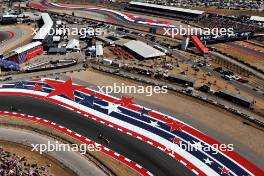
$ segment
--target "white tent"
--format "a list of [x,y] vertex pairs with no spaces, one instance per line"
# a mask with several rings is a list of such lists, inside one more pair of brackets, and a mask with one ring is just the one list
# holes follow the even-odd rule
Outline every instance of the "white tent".
[[71,50],[75,49],[79,49],[80,48],[80,44],[79,40],[75,39],[73,39],[69,41],[66,47],[66,49]]
[[96,45],[96,56],[103,56],[103,49],[102,42],[98,42],[97,40]]

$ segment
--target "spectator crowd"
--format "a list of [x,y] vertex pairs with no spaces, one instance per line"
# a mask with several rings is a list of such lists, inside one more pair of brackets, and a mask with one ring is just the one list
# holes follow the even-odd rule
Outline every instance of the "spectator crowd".
[[32,164],[28,163],[28,161],[26,157],[22,157],[13,153],[6,151],[5,152],[1,146],[0,149],[0,176],[49,176],[53,175],[49,173],[48,167],[50,167],[50,165],[49,165],[45,167],[39,167],[38,164]]
[[145,0],[142,2],[152,3],[162,5],[191,8],[194,7],[209,7],[209,6],[223,9],[240,10],[257,10],[259,11],[264,10],[264,1],[262,0],[239,0],[241,1],[235,0],[189,0],[165,0],[167,1],[161,0]]
[[197,22],[199,26],[200,26],[212,29],[213,28],[233,28],[235,32],[236,31],[253,30],[255,30],[253,31],[260,29],[260,26],[257,26],[252,24],[242,23],[240,19],[236,18],[232,19],[227,17],[223,17],[210,15],[210,16],[202,18]]

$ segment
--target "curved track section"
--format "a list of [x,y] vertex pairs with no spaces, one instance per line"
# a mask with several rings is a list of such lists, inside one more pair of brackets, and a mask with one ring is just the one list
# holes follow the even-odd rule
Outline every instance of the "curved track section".
[[88,7],[69,5],[62,5],[54,3],[46,2],[48,1],[43,1],[42,4],[53,8],[62,9],[76,10],[93,11],[98,13],[105,14],[109,16],[109,18],[112,18],[118,21],[118,22],[122,22],[125,24],[136,25],[148,27],[159,27],[157,28],[169,27],[173,28],[176,26],[171,23],[165,20],[156,20],[142,17],[135,15],[123,13],[118,11],[104,8],[92,7]]
[[[97,147],[101,147],[101,152],[102,152],[123,163],[127,165],[142,175],[152,175],[151,173],[147,171],[139,165],[127,158],[113,151],[106,147],[102,146],[99,144],[65,127],[61,125],[57,124],[52,121],[46,120],[47,119],[38,117],[31,115],[24,114],[20,114],[16,112],[0,111],[0,115],[10,116],[11,118],[14,117],[39,123],[46,126],[50,127],[56,130],[72,137],[88,145],[90,144],[97,145]],[[55,115],[50,115],[53,116]]]
[[[12,95],[0,95],[0,99],[8,100],[2,104],[0,101],[0,110],[4,111],[3,114],[12,116],[15,115],[21,118],[36,121],[45,125],[47,125],[73,137],[87,144],[96,142],[97,144],[102,142],[98,138],[99,134],[102,134],[111,140],[110,144],[104,146],[102,151],[112,157],[122,162],[141,174],[142,175],[153,175],[150,173],[155,173],[155,175],[173,176],[177,175],[184,176],[194,175],[194,173],[186,168],[186,167],[168,155],[154,147],[136,138],[130,133],[129,134],[123,133],[121,128],[114,129],[113,125],[94,117],[87,118],[87,114],[81,115],[79,110],[78,113],[71,111],[74,109],[59,106],[54,103],[51,103],[47,101],[38,99],[37,97],[34,98],[29,95],[25,96],[17,95]],[[11,106],[18,108],[21,114],[8,112]],[[144,168],[148,168],[151,172],[148,171]],[[140,161],[136,163],[133,161]],[[113,151],[119,151],[117,153]],[[31,115],[24,115],[29,114]]]
[[14,37],[14,33],[9,31],[0,31],[0,44],[9,40],[13,38]]
[[[15,48],[20,46],[24,43],[28,41],[31,37],[31,27],[30,27],[26,25],[17,25],[15,26],[1,26],[0,31],[0,36],[2,32],[3,42],[2,39],[1,39],[0,44],[0,52],[4,53],[9,51]],[[0,37],[1,38],[1,36]]]
[[[134,103],[131,98],[122,97],[122,100],[99,93],[84,86],[72,84],[71,80],[63,81],[48,79],[42,79],[40,80],[30,81],[1,85],[0,94],[10,94],[1,96],[5,101],[1,103],[0,108],[5,110],[14,105],[23,112],[39,116],[47,120],[51,120],[58,124],[62,125],[81,135],[88,136],[94,134],[89,138],[99,141],[96,138],[98,130],[110,137],[112,142],[107,147],[131,159],[156,175],[183,175],[249,175],[264,175],[263,171],[233,151],[222,151],[214,146],[220,144],[194,128],[182,122],[153,110],[146,109]],[[65,110],[65,108],[54,106],[55,104],[68,108],[70,110]],[[12,95],[23,95],[28,97],[9,96]],[[187,146],[196,148],[195,149],[185,148]],[[27,98],[33,97],[38,99]]]

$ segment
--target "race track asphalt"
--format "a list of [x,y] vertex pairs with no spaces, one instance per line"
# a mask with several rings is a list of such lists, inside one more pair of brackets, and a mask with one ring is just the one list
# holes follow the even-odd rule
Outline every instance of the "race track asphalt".
[[[10,111],[11,106],[15,107],[18,111],[20,113],[37,116],[44,119],[49,120],[63,126],[88,138],[98,143],[102,144],[110,149],[115,151],[122,155],[123,155],[139,164],[149,171],[155,175],[162,176],[185,176],[196,175],[191,171],[184,166],[168,155],[158,149],[155,148],[148,144],[133,137],[118,131],[93,120],[76,113],[65,108],[51,103],[44,100],[29,97],[14,95],[0,95],[0,111]],[[102,143],[102,141],[98,138],[99,134],[102,134],[111,140],[109,144]]]

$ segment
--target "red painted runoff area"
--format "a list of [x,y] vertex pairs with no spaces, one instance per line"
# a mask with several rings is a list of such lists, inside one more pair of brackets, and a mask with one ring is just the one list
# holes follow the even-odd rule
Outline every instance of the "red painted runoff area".
[[43,5],[36,3],[29,3],[29,7],[40,9],[47,9],[47,7]]

